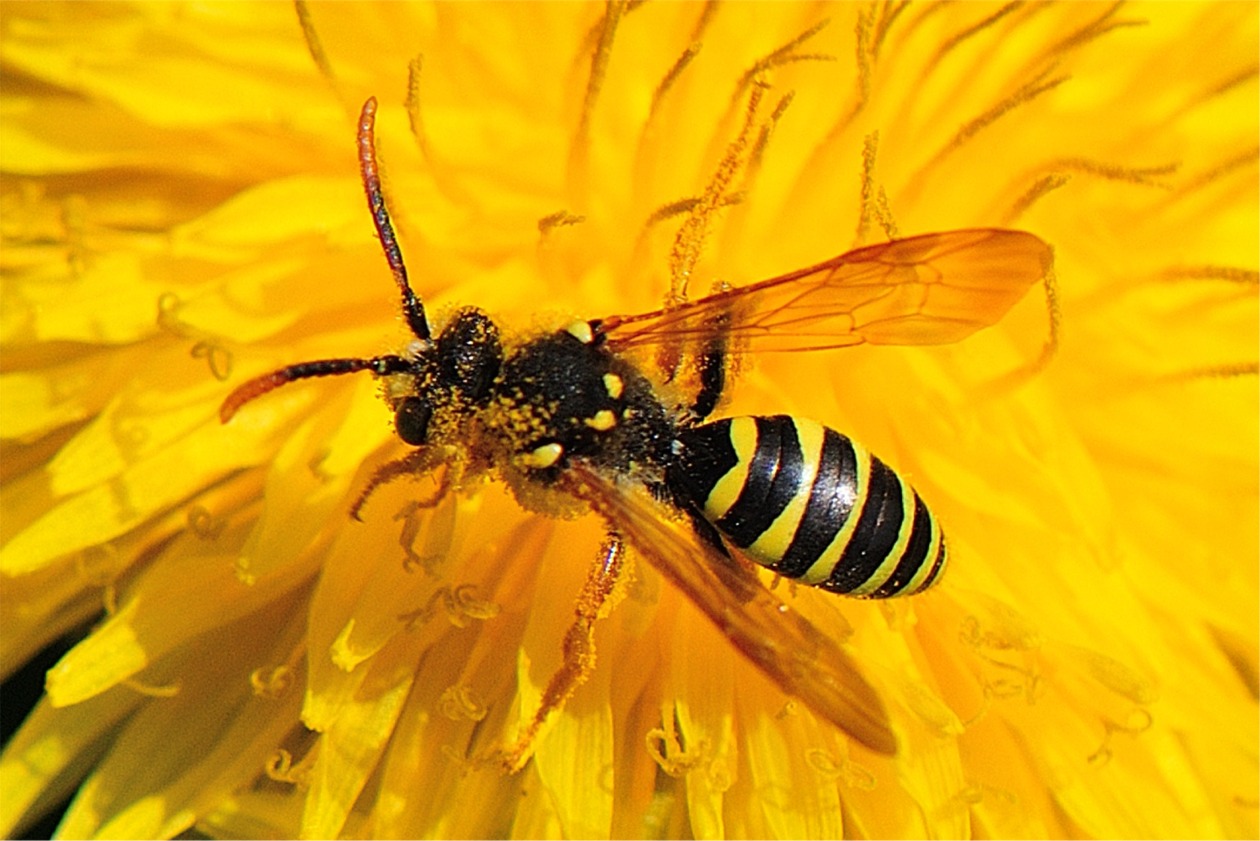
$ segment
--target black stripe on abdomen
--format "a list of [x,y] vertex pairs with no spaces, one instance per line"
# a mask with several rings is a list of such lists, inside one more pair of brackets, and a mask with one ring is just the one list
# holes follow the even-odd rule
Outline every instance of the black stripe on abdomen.
[[831,544],[853,512],[856,502],[858,478],[857,455],[849,439],[829,428],[825,428],[820,462],[807,507],[790,545],[774,568],[777,573],[789,578],[798,578],[804,575]]
[[743,488],[734,505],[713,524],[736,545],[742,548],[751,545],[774,521],[798,493],[801,476],[802,454],[793,419],[786,416],[756,417],[757,443]]
[[904,524],[902,480],[878,459],[872,456],[870,480],[865,498],[861,502],[859,521],[831,575],[818,586],[835,592],[848,593],[858,588],[877,572],[897,542]]
[[932,538],[935,526],[930,513],[916,492],[913,496],[915,507],[913,517],[912,530],[908,543],[892,574],[873,591],[868,596],[873,598],[884,598],[900,594],[928,561],[927,554],[933,543]]
[[782,575],[822,589],[861,598],[884,598],[921,592],[938,580],[947,561],[945,542],[938,523],[915,491],[899,475],[855,441],[818,424],[785,416],[743,416],[681,430],[674,447],[678,458],[668,468],[667,483],[679,503],[701,517],[748,558]]

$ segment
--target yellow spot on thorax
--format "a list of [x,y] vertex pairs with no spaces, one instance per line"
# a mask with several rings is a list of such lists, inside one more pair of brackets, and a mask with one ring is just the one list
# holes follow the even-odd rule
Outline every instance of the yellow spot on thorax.
[[616,417],[612,411],[606,409],[598,411],[592,418],[583,419],[584,424],[589,427],[598,431],[608,431],[616,426]]
[[591,344],[594,340],[594,334],[589,322],[579,320],[571,323],[565,327],[565,331],[575,338],[583,344]]
[[526,468],[543,469],[556,465],[563,453],[563,445],[554,443],[544,444],[525,454],[520,457],[520,464]]

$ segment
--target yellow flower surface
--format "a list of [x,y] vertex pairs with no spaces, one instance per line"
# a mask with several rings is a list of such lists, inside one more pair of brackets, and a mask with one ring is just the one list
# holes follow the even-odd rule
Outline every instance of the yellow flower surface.
[[[57,650],[40,699],[0,754],[0,832],[14,837],[61,808],[60,836],[437,837],[1257,837],[1258,827],[1258,254],[1257,6],[1249,3],[611,4],[0,4],[2,231],[0,306],[0,659],[11,692],[32,657]],[[409,338],[360,184],[355,138],[361,104],[374,95],[385,188],[413,285],[438,325],[462,303],[484,307],[514,342],[571,320],[654,310],[684,275],[692,298],[780,274],[888,238],[974,227],[1026,229],[1054,247],[1055,271],[996,325],[954,345],[743,355],[721,415],[793,413],[850,433],[915,484],[949,534],[950,570],[930,593],[886,602],[847,599],[762,575],[764,586],[842,645],[885,709],[897,752],[873,752],[750,664],[683,594],[636,553],[589,628],[595,667],[539,728],[514,774],[500,760],[529,729],[554,673],[607,525],[595,514],[561,518],[525,511],[504,483],[472,475],[441,495],[440,473],[381,484],[350,518],[375,470],[408,452],[370,374],[302,381],[257,398],[221,424],[218,406],[241,382],[294,361],[399,353]],[[730,155],[759,97],[743,149]]]

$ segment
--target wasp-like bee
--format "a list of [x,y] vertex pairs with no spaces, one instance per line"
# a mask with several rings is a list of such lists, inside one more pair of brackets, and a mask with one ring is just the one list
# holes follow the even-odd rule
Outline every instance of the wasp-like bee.
[[[725,389],[729,356],[736,345],[755,351],[825,349],[857,344],[930,344],[956,341],[996,321],[1050,270],[1051,249],[1032,234],[998,229],[961,230],[900,239],[859,249],[772,279],[647,313],[584,321],[506,348],[495,322],[479,308],[461,308],[434,337],[422,303],[410,287],[381,189],[373,140],[376,102],[369,98],[362,111],[358,135],[361,174],[376,229],[401,294],[404,315],[414,338],[405,354],[302,362],[256,378],[238,387],[222,405],[224,423],[246,403],[293,380],[362,371],[384,378],[398,437],[415,450],[380,469],[351,511],[356,516],[372,488],[393,478],[443,469],[447,488],[453,471],[488,471],[505,481],[525,507],[548,512],[592,508],[607,522],[609,537],[566,645],[566,663],[549,686],[533,726],[503,758],[514,769],[527,760],[530,741],[547,714],[561,704],[591,668],[579,644],[618,573],[624,544],[632,547],[693,601],[744,655],[785,689],[874,751],[892,755],[897,747],[882,701],[843,649],[761,584],[745,562],[751,560],[787,578],[849,596],[881,598],[919,593],[939,580],[947,561],[946,543],[938,523],[910,485],[860,444],[821,424],[785,415],[735,417],[709,421]],[[670,406],[645,372],[644,352],[684,346],[694,361],[695,397]],[[686,520],[698,539],[682,539],[675,520]]]

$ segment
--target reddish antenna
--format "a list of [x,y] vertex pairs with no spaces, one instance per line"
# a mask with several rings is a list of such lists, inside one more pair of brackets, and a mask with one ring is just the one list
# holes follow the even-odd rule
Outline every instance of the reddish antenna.
[[[383,195],[375,149],[375,116],[378,102],[371,96],[363,105],[358,126],[357,139],[361,177],[376,231],[387,261],[401,294],[403,311],[410,329],[418,339],[428,343],[431,336],[423,304],[410,287],[405,266]],[[281,386],[298,379],[337,375],[367,370],[380,377],[413,369],[414,362],[397,355],[384,355],[368,358],[343,358],[311,361],[294,364],[249,380],[236,388],[220,406],[220,421],[226,423],[247,403]]]
[[382,192],[375,146],[375,118],[377,103],[375,97],[369,97],[362,107],[357,138],[359,151],[360,171],[370,210],[384,253],[402,297],[403,311],[410,329],[417,338],[427,341],[430,337],[430,330],[422,303],[410,287],[406,269],[396,238]]

